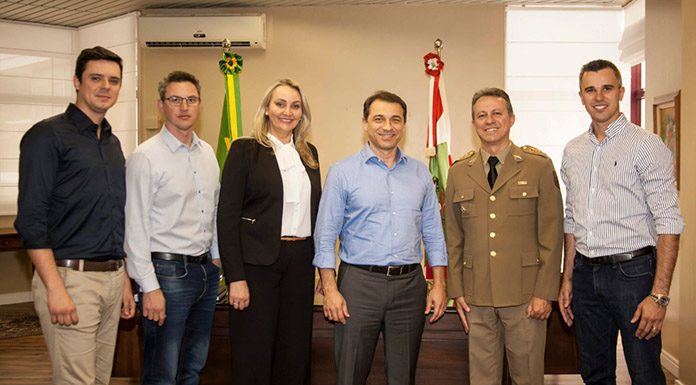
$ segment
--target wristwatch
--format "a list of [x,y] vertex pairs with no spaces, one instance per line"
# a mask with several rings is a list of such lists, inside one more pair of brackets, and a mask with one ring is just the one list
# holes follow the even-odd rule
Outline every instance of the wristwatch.
[[668,305],[670,301],[670,297],[666,295],[653,293],[650,293],[649,298],[656,302],[658,304],[664,307]]

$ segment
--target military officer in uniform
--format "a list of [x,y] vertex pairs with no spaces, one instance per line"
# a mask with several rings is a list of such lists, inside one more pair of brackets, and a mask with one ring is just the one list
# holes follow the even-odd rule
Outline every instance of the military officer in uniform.
[[445,202],[445,232],[449,257],[448,294],[453,298],[465,331],[469,333],[470,384],[501,384],[504,350],[506,354],[513,383],[520,385],[543,385],[543,364],[546,333],[546,320],[551,312],[551,301],[557,297],[560,280],[560,266],[563,237],[563,215],[561,194],[552,161],[542,152],[531,146],[518,147],[510,141],[509,134],[515,118],[509,96],[502,89],[488,88],[475,93],[472,100],[472,121],[481,142],[480,151],[471,151],[452,166],[449,172]]

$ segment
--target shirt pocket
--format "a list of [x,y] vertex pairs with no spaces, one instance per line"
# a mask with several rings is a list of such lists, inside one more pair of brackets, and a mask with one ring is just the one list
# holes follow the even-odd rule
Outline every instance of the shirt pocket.
[[536,213],[537,201],[539,194],[538,186],[533,185],[526,185],[522,186],[512,186],[509,191],[510,205],[508,213],[511,215],[532,215]]
[[474,196],[475,194],[473,189],[464,189],[456,191],[452,199],[452,203],[457,207],[459,207],[460,214],[462,218],[468,218],[477,216],[476,210],[474,204]]

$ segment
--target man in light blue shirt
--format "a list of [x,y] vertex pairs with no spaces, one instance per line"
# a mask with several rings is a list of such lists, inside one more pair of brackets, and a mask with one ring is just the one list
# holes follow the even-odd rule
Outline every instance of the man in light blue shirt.
[[[403,154],[398,146],[405,129],[407,106],[399,96],[386,91],[379,91],[368,98],[363,105],[363,127],[369,139],[360,152],[335,164],[329,171],[320,203],[315,234],[315,265],[320,271],[324,295],[324,316],[335,323],[335,355],[338,372],[337,384],[364,384],[368,377],[375,348],[380,332],[384,335],[386,376],[389,384],[415,384],[415,371],[425,317],[432,309],[431,323],[443,316],[446,305],[445,270],[447,259],[439,209],[433,182],[427,168],[420,162]],[[433,269],[434,285],[428,296],[421,265],[422,254],[421,241]],[[337,284],[335,247],[337,237],[340,241],[339,256],[341,260]]]

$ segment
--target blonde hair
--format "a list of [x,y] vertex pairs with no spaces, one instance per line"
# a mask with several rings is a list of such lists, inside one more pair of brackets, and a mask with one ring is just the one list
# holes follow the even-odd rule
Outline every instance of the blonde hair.
[[266,147],[273,148],[272,144],[268,136],[270,129],[270,121],[266,113],[267,108],[270,103],[273,91],[280,86],[287,86],[296,90],[300,94],[302,105],[302,115],[297,125],[293,130],[295,147],[304,163],[312,169],[316,169],[320,166],[311,151],[307,142],[307,138],[309,134],[311,126],[311,112],[306,98],[299,85],[295,82],[289,79],[281,79],[275,83],[267,90],[263,99],[255,115],[252,136],[258,143]]

